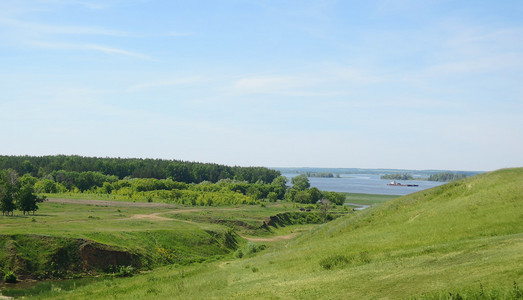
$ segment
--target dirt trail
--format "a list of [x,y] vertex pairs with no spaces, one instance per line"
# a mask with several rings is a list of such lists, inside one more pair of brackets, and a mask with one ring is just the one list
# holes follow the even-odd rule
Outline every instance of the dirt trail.
[[159,220],[163,220],[172,221],[176,219],[174,219],[158,216],[161,214],[168,213],[170,212],[159,212],[161,213],[143,214],[137,214],[130,217],[129,219],[146,219]]
[[[73,204],[103,206],[126,207],[153,208],[178,208],[178,206],[173,204],[159,203],[128,202],[122,201],[91,200],[81,199],[77,200],[73,199],[67,199],[51,198],[46,201],[54,203]],[[145,219],[167,221],[180,221],[193,224],[198,224],[191,221],[169,218],[160,216],[161,215],[170,213],[177,214],[195,212],[201,211],[203,209],[186,209],[180,208],[176,210],[171,210],[159,212],[148,214],[136,214],[130,217],[126,218],[116,219],[118,220],[141,219]]]
[[288,240],[296,236],[297,236],[298,233],[292,233],[290,234],[281,236],[277,236],[268,238],[256,238],[248,237],[241,235],[240,236],[245,239],[250,241],[257,242],[271,242],[284,240]]

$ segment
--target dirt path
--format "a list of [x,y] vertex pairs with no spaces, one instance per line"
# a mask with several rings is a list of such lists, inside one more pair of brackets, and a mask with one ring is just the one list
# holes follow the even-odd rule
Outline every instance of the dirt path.
[[290,234],[281,236],[277,236],[269,238],[256,238],[248,237],[241,235],[240,236],[245,239],[250,241],[257,242],[271,242],[284,240],[288,240],[296,236],[297,236],[298,233],[292,233]]
[[[177,221],[195,225],[203,225],[196,222],[181,219],[162,217],[161,214],[178,214],[198,212],[206,209],[204,208],[196,208],[184,209],[175,204],[134,202],[119,201],[97,200],[74,199],[51,198],[46,201],[54,203],[89,205],[100,206],[123,207],[153,208],[178,208],[175,210],[169,210],[148,214],[136,214],[126,218],[114,219],[117,220],[127,220],[134,219],[164,221]],[[79,220],[77,221],[66,221],[69,222],[84,222]]]
[[143,214],[138,214],[134,215],[127,219],[145,219],[158,220],[173,221],[177,219],[173,219],[159,216],[161,214],[168,213],[170,212],[159,212],[161,213]]

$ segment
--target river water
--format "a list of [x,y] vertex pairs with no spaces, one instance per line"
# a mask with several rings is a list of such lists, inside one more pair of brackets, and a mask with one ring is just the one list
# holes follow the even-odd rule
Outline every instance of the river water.
[[[379,179],[381,175],[373,174],[340,174],[340,178],[331,178],[309,177],[310,185],[324,191],[331,191],[349,193],[377,194],[390,195],[405,195],[438,186],[446,183],[447,182],[424,181],[417,180],[397,181],[403,184],[411,184],[420,185],[417,187],[391,186],[386,185],[391,182],[391,180]],[[292,177],[299,175],[298,173],[283,173],[281,174],[289,179],[289,185]]]

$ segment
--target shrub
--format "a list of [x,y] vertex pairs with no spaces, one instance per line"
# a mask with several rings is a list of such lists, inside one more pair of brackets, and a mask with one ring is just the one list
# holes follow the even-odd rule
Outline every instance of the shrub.
[[5,275],[4,277],[4,281],[7,283],[16,283],[18,281],[16,276],[12,271],[8,271]]
[[319,263],[321,267],[327,270],[333,269],[336,267],[342,267],[349,263],[350,261],[349,257],[348,257],[344,255],[333,255],[320,260],[320,262]]
[[119,271],[114,275],[117,277],[132,277],[135,270],[136,269],[132,266],[120,266]]
[[252,254],[263,250],[267,247],[266,246],[262,244],[260,245],[256,245],[256,244],[252,242],[248,242],[244,248],[245,252],[245,254]]
[[234,256],[237,258],[242,258],[244,255],[243,251],[241,249],[237,249],[234,253]]

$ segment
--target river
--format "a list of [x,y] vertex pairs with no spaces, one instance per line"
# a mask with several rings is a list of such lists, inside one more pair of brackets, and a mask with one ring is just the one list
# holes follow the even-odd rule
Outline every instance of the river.
[[[391,182],[391,180],[381,179],[379,174],[340,174],[339,178],[333,178],[311,177],[309,179],[310,185],[324,191],[331,191],[347,193],[379,194],[388,195],[405,195],[434,187],[447,183],[445,182],[441,182],[417,180],[399,181],[404,184],[411,184],[418,185],[418,187],[394,186],[388,186],[387,184]],[[292,177],[299,175],[298,173],[283,173],[281,174],[289,179],[289,184]]]

